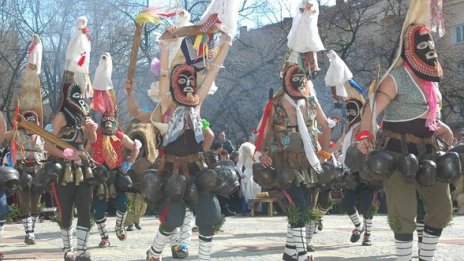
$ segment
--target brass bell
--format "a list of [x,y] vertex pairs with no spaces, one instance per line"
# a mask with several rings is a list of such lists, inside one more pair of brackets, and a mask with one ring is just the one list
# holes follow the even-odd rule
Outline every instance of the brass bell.
[[75,171],[75,185],[77,186],[81,185],[79,184],[84,181],[84,176],[82,170],[82,166],[77,165]]
[[73,182],[73,175],[71,166],[70,162],[66,162],[65,165],[64,172],[62,178],[61,185],[66,186],[68,182],[69,183]]
[[91,167],[88,165],[87,165],[83,167],[84,169],[84,173],[86,181],[87,180],[91,183],[95,183],[95,178],[92,171]]
[[96,196],[99,198],[97,199],[103,200],[105,197],[105,188],[104,184],[100,184],[97,189],[96,194]]
[[111,184],[109,187],[109,194],[110,198],[114,198],[118,195],[117,194],[116,188],[114,184]]

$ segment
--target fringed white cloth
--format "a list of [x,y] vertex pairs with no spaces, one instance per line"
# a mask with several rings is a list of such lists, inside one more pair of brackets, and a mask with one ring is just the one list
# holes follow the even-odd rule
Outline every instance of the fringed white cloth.
[[198,144],[204,140],[204,138],[200,122],[200,119],[196,112],[194,108],[192,107],[179,106],[172,114],[168,124],[168,128],[165,139],[164,138],[163,146],[165,146],[176,140],[182,133],[185,127],[186,122],[185,121],[185,109],[187,109],[189,118],[190,118],[194,132],[196,141]]
[[325,77],[325,83],[327,87],[336,86],[336,95],[340,97],[347,97],[347,93],[344,86],[345,82],[353,78],[353,74],[342,59],[337,55],[335,51],[330,50],[328,55],[330,63],[329,68]]
[[308,160],[313,169],[318,173],[322,173],[323,171],[319,160],[314,150],[312,138],[311,137],[306,126],[304,118],[302,113],[301,108],[305,103],[306,99],[299,99],[297,103],[287,94],[283,95],[287,101],[296,109],[297,120],[300,136],[303,142],[305,153]]
[[41,71],[41,66],[43,50],[43,45],[38,35],[34,34],[33,39],[30,46],[28,51],[29,53],[28,59],[28,63],[31,64],[36,65],[37,70],[37,74],[39,75]]
[[232,1],[230,0],[213,0],[208,7],[200,19],[200,23],[204,23],[211,15],[216,14],[218,15],[218,18],[221,22],[221,29],[228,35],[233,38],[236,34],[238,21],[239,8],[242,2],[243,1],[237,0]]

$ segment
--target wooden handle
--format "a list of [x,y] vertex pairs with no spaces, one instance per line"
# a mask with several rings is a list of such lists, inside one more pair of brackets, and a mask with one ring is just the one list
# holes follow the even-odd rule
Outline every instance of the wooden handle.
[[127,82],[133,83],[133,78],[134,78],[137,60],[139,47],[141,42],[141,37],[143,30],[144,25],[142,24],[136,24],[136,29],[134,35],[131,51],[129,67],[128,69]]
[[[177,38],[184,37],[199,35],[204,33],[200,31],[202,25],[193,25],[191,26],[186,26],[174,29],[173,31],[166,31],[161,35],[160,40],[172,40]],[[224,33],[223,32],[220,27],[216,24],[215,24],[210,27],[206,33],[210,34],[218,32]]]
[[22,115],[19,115],[19,120],[18,122],[19,126],[37,135],[54,144],[63,150],[67,148],[73,149],[75,150],[74,146],[60,139],[60,138],[53,134],[45,130],[39,126],[32,122],[27,121]]

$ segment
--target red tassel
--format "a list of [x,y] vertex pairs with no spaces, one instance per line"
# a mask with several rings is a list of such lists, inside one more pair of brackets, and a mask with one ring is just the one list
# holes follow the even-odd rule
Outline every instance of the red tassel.
[[28,54],[32,54],[31,53],[35,47],[36,45],[35,41],[34,43],[33,41],[29,47],[28,52]]
[[82,53],[80,60],[79,58],[78,64],[79,66],[83,66],[83,65],[85,61],[86,56],[85,55],[85,51],[83,55]]

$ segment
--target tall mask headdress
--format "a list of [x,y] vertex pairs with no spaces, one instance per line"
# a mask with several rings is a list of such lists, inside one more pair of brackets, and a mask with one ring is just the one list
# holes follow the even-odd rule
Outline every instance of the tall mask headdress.
[[294,99],[302,99],[308,96],[304,94],[307,86],[308,79],[305,68],[302,55],[296,52],[289,49],[286,56],[286,60],[284,64],[282,73],[283,87],[284,92]]
[[106,113],[113,114],[116,109],[116,99],[113,88],[112,77],[112,66],[113,68],[112,59],[110,53],[106,52],[102,54],[102,55],[97,68],[95,72],[94,80],[92,85],[94,90],[93,98],[91,106],[94,110],[102,113]]

